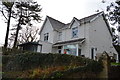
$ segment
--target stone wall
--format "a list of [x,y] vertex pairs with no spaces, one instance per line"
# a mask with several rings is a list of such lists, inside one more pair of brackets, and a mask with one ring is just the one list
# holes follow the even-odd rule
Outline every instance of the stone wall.
[[98,73],[98,77],[101,78],[108,78],[109,69],[110,65],[110,58],[106,52],[103,52],[103,53],[99,59],[102,61],[103,65],[103,68],[104,66],[102,73],[101,71],[99,75]]

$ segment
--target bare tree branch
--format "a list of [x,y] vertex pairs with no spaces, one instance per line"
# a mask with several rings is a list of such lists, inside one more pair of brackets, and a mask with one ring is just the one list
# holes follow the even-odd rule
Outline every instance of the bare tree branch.
[[3,8],[1,9],[3,10],[0,10],[5,19],[8,20],[4,13]]

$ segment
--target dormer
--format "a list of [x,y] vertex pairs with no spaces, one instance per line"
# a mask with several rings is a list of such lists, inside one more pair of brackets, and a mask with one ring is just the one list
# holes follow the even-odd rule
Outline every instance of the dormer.
[[77,18],[73,17],[73,18],[70,24],[69,23],[69,28],[73,27],[72,26],[76,27],[80,25],[79,20]]

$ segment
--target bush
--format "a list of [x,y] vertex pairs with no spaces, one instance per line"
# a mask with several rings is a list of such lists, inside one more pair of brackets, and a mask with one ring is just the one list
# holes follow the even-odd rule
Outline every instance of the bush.
[[101,62],[97,62],[97,61],[92,60],[87,64],[86,69],[88,71],[92,71],[90,72],[98,73],[102,71],[103,69],[103,64]]
[[26,51],[22,51],[19,49],[15,48],[11,49],[13,48],[4,48],[3,46],[2,51],[3,53],[1,54],[6,55],[10,55],[19,54],[24,52]]
[[[67,73],[74,72],[84,72],[91,71],[89,72],[99,73],[102,69],[102,64],[96,61],[95,61],[85,58],[77,56],[75,56],[64,54],[53,54],[51,53],[47,54],[28,52],[24,52],[24,53],[12,55],[11,56],[9,55],[4,55],[3,60],[3,64],[5,64],[4,68],[2,69],[5,69],[7,71],[23,71],[33,69],[35,69],[39,67],[41,70],[48,69],[52,69],[54,71],[53,69],[58,70],[58,72],[62,69],[64,70],[68,70]],[[39,71],[35,70],[34,72],[33,70],[33,75],[31,76],[35,77],[33,76],[38,76]],[[56,73],[55,75],[56,77],[60,77],[63,76],[61,73]],[[59,66],[63,66],[58,69],[59,68],[54,68]],[[47,70],[50,71],[52,70]]]
[[[67,65],[65,66],[69,65],[84,66],[86,62],[86,59],[82,58],[83,57],[78,57],[70,55],[62,54],[50,54],[52,53],[47,54],[35,53],[25,52],[25,53],[13,55],[12,54],[10,58],[9,56],[8,59],[9,61],[9,57],[11,62],[12,61],[13,62],[9,63],[9,65],[14,64],[13,67],[13,71],[14,69],[14,65],[15,65],[19,66],[20,70],[24,70],[33,68],[38,67],[38,66],[43,68],[46,67],[52,66],[56,66]],[[7,60],[4,56],[3,58],[3,62],[6,63],[7,61]]]

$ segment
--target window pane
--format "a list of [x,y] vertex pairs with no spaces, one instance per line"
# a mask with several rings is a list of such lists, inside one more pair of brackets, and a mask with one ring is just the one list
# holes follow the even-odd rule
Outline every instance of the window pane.
[[48,41],[49,33],[45,33],[44,36],[44,41]]
[[75,38],[73,37],[78,37],[78,27],[74,27],[76,28],[72,28],[72,37]]
[[62,40],[62,32],[59,32],[58,35],[58,40]]
[[76,56],[77,50],[77,46],[75,45],[66,45],[65,44],[64,49],[67,53],[67,54],[74,55]]

